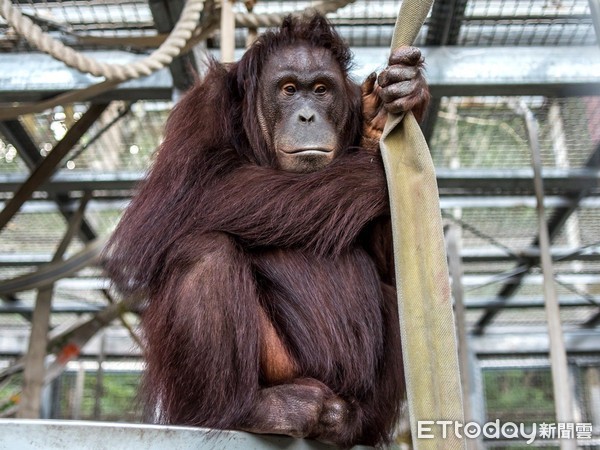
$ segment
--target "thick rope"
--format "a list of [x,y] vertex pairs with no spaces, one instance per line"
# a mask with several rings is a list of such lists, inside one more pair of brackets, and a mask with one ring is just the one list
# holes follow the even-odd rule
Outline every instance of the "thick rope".
[[316,11],[322,14],[325,14],[336,11],[341,8],[356,1],[357,0],[332,0],[330,1],[321,1],[301,11],[289,13],[273,13],[265,14],[243,13],[236,13],[235,16],[236,26],[241,27],[255,28],[266,27],[264,28],[279,26],[283,20],[284,17],[290,14],[295,15],[299,15],[308,13],[311,11]]
[[[46,33],[28,17],[22,15],[18,9],[13,6],[10,0],[2,0],[0,7],[0,13],[15,30],[33,45],[69,66],[82,72],[104,77],[108,80],[114,80],[123,81],[148,75],[168,65],[181,51],[194,34],[205,0],[188,0],[176,25],[166,40],[150,55],[142,60],[127,64],[112,64],[100,62],[66,46]],[[251,14],[239,13],[235,15],[236,25],[242,27],[269,27],[278,26],[286,14]],[[336,0],[319,3],[299,13],[304,13],[310,10],[315,10],[323,14],[334,11],[351,3],[356,0]]]
[[[115,78],[88,87],[84,89],[61,94],[41,102],[25,104],[0,110],[0,120],[12,119],[21,115],[40,112],[59,105],[83,101],[107,91],[117,86],[122,80]],[[237,14],[236,19],[237,25],[250,27],[263,26],[278,26],[283,19],[284,15],[280,14],[259,15]],[[184,53],[188,51],[201,40],[205,39],[218,28],[218,21],[210,20],[195,29],[179,53]],[[356,0],[338,0],[334,1],[324,1],[298,12],[291,14],[304,14],[312,10],[316,10],[324,14],[335,11],[340,8],[354,2]],[[8,20],[7,16],[19,14],[23,20],[29,20],[21,15],[11,4],[10,0],[2,0],[0,7],[0,14]],[[159,48],[163,48],[168,41],[164,41]],[[194,1],[190,0],[186,7]],[[183,18],[183,11],[179,23]]]
[[[15,118],[22,115],[37,113],[61,105],[85,101],[117,87],[122,82],[117,80],[107,80],[93,85],[80,90],[74,90],[63,93],[42,101],[33,103],[24,103],[17,106],[7,107],[0,107],[0,120],[6,120]],[[182,53],[189,51],[196,43],[210,36],[218,27],[218,23],[214,24],[208,24],[206,28],[198,28],[192,37],[183,49]]]
[[147,57],[129,64],[112,64],[104,63],[88,57],[66,46],[46,33],[30,19],[24,16],[12,4],[10,0],[2,0],[0,7],[0,13],[12,27],[30,43],[53,57],[82,72],[104,77],[109,80],[123,81],[149,75],[171,63],[173,59],[179,55],[196,28],[203,8],[204,0],[188,0],[177,23],[165,41],[153,52]]

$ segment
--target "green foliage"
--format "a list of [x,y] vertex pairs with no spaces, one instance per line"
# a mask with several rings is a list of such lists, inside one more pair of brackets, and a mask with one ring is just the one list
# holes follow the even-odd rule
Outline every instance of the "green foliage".
[[484,369],[483,377],[486,405],[487,419],[491,421],[498,419],[505,422],[520,422],[528,424],[546,422],[555,422],[552,380],[549,368],[505,368],[500,369]]
[[22,374],[17,374],[10,377],[7,381],[0,384],[0,415],[14,406],[17,405],[20,399],[20,395],[22,383]]
[[[102,385],[98,390],[97,383],[98,378],[95,372],[86,372],[79,419],[126,422],[140,422],[142,417],[141,410],[137,395],[140,378],[140,374],[131,372],[105,372],[102,379]],[[62,376],[58,386],[59,392],[59,406],[55,418],[72,419],[73,402],[75,391],[76,373],[67,373]],[[97,393],[100,395],[99,414],[95,413]]]

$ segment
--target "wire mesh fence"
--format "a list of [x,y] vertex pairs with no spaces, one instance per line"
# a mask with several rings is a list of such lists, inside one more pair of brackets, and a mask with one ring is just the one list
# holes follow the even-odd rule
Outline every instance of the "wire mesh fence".
[[[478,365],[481,370],[481,386],[483,393],[483,420],[487,423],[495,422],[524,424],[529,431],[535,432],[536,438],[535,445],[545,448],[559,448],[558,439],[561,431],[572,431],[572,436],[580,438],[578,442],[581,447],[594,448],[600,435],[598,424],[600,402],[597,401],[600,387],[599,380],[600,360],[597,356],[583,355],[569,355],[569,367],[573,383],[572,389],[575,394],[576,411],[574,424],[557,424],[554,405],[552,380],[549,361],[545,356],[503,357],[486,357],[479,360]],[[495,441],[486,440],[486,448],[494,449],[507,448],[527,448],[525,441],[520,439],[509,439],[499,446]],[[540,429],[547,425],[548,436]],[[585,433],[580,432],[585,429]]]
[[[109,42],[101,38],[125,38],[155,36],[157,33],[147,0],[128,0],[124,1],[110,0],[44,1],[20,0],[15,2],[21,12],[53,37],[63,41],[73,48],[80,50],[92,50],[121,48],[133,52],[148,52],[142,47],[136,46],[134,42],[123,41]],[[34,52],[38,50],[29,45],[26,40],[14,33],[3,18],[0,18],[0,52]]]
[[534,113],[539,123],[543,166],[560,168],[581,167],[587,163],[600,139],[597,128],[600,105],[598,97],[582,97],[560,98],[530,97],[525,99],[513,97],[447,97],[442,100],[430,146],[436,167],[511,168],[531,167],[531,155],[524,120],[516,108],[520,100],[525,100],[526,104]]
[[[113,357],[101,361],[89,359],[82,359],[68,363],[64,372],[44,388],[43,395],[44,399],[42,415],[44,418],[59,419],[95,420],[102,421],[140,423],[143,419],[140,393],[140,384],[143,366],[139,359]],[[13,406],[19,404],[23,379],[22,374],[17,374],[0,383],[0,416]],[[15,361],[0,358],[0,371]]]
[[101,363],[94,361],[80,361],[70,364],[68,369],[50,386],[50,395],[52,399],[49,414],[52,419],[68,419],[91,420],[140,423],[143,418],[141,400],[138,394],[141,376],[141,362],[124,359],[119,361],[112,360]]
[[[429,147],[437,168],[450,170],[473,169],[485,176],[504,170],[531,169],[531,157],[525,122],[515,106],[522,100],[534,112],[539,124],[543,169],[568,171],[587,167],[600,146],[600,96],[553,98],[538,95],[527,97],[442,97]],[[507,193],[488,186],[485,191],[468,190],[450,199],[454,204],[442,211],[447,222],[462,226],[466,320],[469,331],[475,327],[484,312],[495,305],[497,312],[487,330],[493,333],[509,330],[541,330],[546,326],[541,272],[534,260],[538,224],[531,186],[525,194],[513,188]],[[416,45],[507,46],[593,46],[597,44],[588,0],[475,0],[451,2],[454,7],[431,14],[417,39]],[[115,101],[59,165],[58,175],[142,174],[151,166],[172,102],[141,100],[134,103]],[[149,48],[135,39],[159,35],[147,0],[21,0],[13,2],[51,35],[80,50],[124,50],[148,54]],[[578,332],[599,312],[600,298],[600,204],[597,199],[600,188],[593,182],[584,187],[590,196],[580,203],[553,237],[555,286],[561,305],[561,320],[567,332]],[[49,387],[47,413],[51,418],[109,420],[136,422],[143,419],[136,394],[143,365],[136,359],[117,360],[109,358],[101,363],[88,356],[70,364],[66,372]],[[527,423],[555,420],[551,374],[547,357],[536,353],[525,357],[480,356],[480,373],[485,420],[519,421]],[[38,265],[49,261],[67,226],[51,194],[41,189],[0,234],[0,281],[37,270]],[[359,0],[330,15],[331,20],[352,47],[388,48],[401,1]],[[108,285],[99,268],[85,270],[56,284],[51,328],[63,326],[108,304],[102,290]],[[31,137],[41,157],[45,157],[89,107],[83,102],[19,118],[19,123]],[[600,431],[600,362],[598,354],[578,355],[569,356],[577,402],[577,420],[592,423]],[[84,216],[97,235],[107,236],[118,221],[132,190],[97,190]],[[31,170],[7,136],[0,135],[0,177],[5,186],[27,177]],[[30,316],[17,310],[15,306],[32,309],[37,291],[24,291],[4,307],[13,309],[0,315],[0,329],[7,334],[28,329]],[[308,7],[309,1],[262,0],[253,7],[254,14],[287,13]],[[0,18],[0,52],[36,52]],[[547,189],[549,219],[566,208],[573,193],[565,185]],[[22,379],[16,375],[0,385],[0,415],[6,405],[14,405]],[[513,294],[498,306],[499,294],[509,283],[519,283]],[[249,30],[240,27],[236,32],[236,47],[245,48]],[[85,245],[78,237],[66,253],[70,256]],[[445,30],[450,16],[457,19],[442,43],[440,33]],[[208,48],[219,48],[218,32],[207,41]],[[75,206],[82,192],[63,193]],[[0,199],[9,200],[13,192],[7,187],[0,192]],[[236,12],[247,13],[245,2],[235,2]],[[512,448],[521,444],[494,445],[486,443],[488,448]],[[23,343],[27,334],[18,335]]]

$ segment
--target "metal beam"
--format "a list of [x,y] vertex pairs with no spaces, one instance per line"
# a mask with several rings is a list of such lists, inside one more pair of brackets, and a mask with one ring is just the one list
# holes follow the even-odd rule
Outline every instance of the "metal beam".
[[[72,263],[82,263],[71,268],[59,266],[52,270],[43,267],[37,272],[20,276],[13,279],[3,280],[0,284],[0,295],[32,289],[53,282],[58,288],[68,290],[101,290],[111,288],[110,279],[101,276],[83,277],[77,277],[73,274],[82,267],[90,265],[89,261],[91,249]],[[503,273],[467,273],[463,277],[463,284],[467,289],[476,288],[507,280],[507,276]],[[572,285],[585,284],[600,284],[600,274],[572,273],[558,273],[555,278],[558,282]],[[522,282],[527,285],[540,286],[543,281],[541,275],[529,275]],[[496,309],[497,300],[490,300],[490,304]]]
[[600,47],[600,0],[588,0],[590,8],[590,12],[595,32],[596,36],[597,43]]
[[[535,199],[529,196],[501,196],[497,197],[481,196],[443,196],[440,200],[440,206],[444,210],[444,215],[448,217],[447,210],[454,208],[483,209],[524,208],[534,208]],[[95,199],[91,201],[89,211],[94,213],[108,211],[108,212],[123,211],[128,205],[130,198],[120,191],[113,195],[107,195],[105,191],[94,191]],[[55,203],[42,199],[28,201],[19,211],[24,214],[55,213],[59,211]],[[545,205],[549,208],[557,208],[569,206],[572,202],[560,196],[550,196],[545,198]],[[586,198],[580,202],[579,208],[592,210],[600,208],[600,196]],[[74,202],[81,197],[78,192],[72,196]],[[74,210],[74,205],[69,205],[66,210],[70,212]],[[13,256],[14,261],[18,261],[22,258]],[[0,202],[0,207],[4,203]]]
[[23,160],[30,170],[34,169],[43,157],[41,155],[38,148],[31,138],[29,134],[18,120],[7,120],[5,121],[0,121],[0,132],[16,149]]
[[[548,231],[550,242],[557,236],[568,218],[578,208],[580,201],[588,194],[588,187],[577,192],[573,192],[567,196],[573,201],[570,206],[563,208],[558,208],[553,214],[548,221]],[[524,258],[519,263],[515,269],[515,275],[509,278],[502,288],[499,291],[496,297],[499,302],[506,303],[515,293],[518,290],[523,279],[529,271],[539,260],[531,258]],[[496,308],[486,310],[479,319],[476,324],[474,330],[474,334],[482,334],[486,327],[493,319],[500,309]],[[600,143],[588,160],[585,165],[586,168],[596,168],[600,167]],[[540,239],[538,234],[532,242],[531,247],[538,248]]]
[[[90,190],[95,191],[99,190],[114,191],[131,191],[144,177],[146,172],[137,171],[99,172],[100,173],[86,172],[71,172],[61,171],[38,187],[38,192],[55,193],[67,193],[73,191]],[[12,192],[25,181],[25,176],[18,174],[0,174],[0,192]],[[125,192],[124,198],[128,198],[130,193]]]
[[[51,310],[51,314],[84,314],[97,312],[104,309],[104,305],[88,304],[84,304],[82,299],[82,303],[76,304],[59,304],[57,305],[53,303]],[[27,313],[31,314],[33,310],[33,306],[17,302],[18,303],[0,304],[0,314],[20,314]]]
[[[437,168],[436,172],[440,196],[533,196],[532,180],[533,174],[532,170],[527,168],[519,169],[459,169]],[[145,173],[141,171],[125,171],[97,173],[63,172],[57,174],[49,180],[39,185],[36,191],[52,194],[86,190],[101,191],[131,191],[144,177]],[[588,196],[600,195],[600,169],[592,167],[565,169],[547,167],[543,171],[546,195],[564,195],[585,189]],[[14,192],[25,180],[25,176],[18,174],[0,174],[0,192]],[[123,192],[123,198],[127,198],[130,192]]]
[[[427,79],[434,97],[449,96],[543,95],[551,96],[600,95],[600,49],[589,46],[567,47],[491,47],[487,48],[463,47],[424,47],[422,50],[427,62]],[[65,91],[82,89],[98,81],[98,79],[78,72],[65,66],[46,54],[0,54],[0,102],[37,101]],[[173,81],[168,69],[164,69],[146,77],[124,83],[116,89],[97,97],[94,101],[104,101],[114,99],[158,99],[171,100]],[[381,70],[381,66],[387,61],[389,49],[357,47],[353,49],[355,65],[353,76],[360,81],[374,71]],[[125,59],[122,52],[84,52],[89,56],[108,62],[127,62],[131,57]],[[236,59],[243,55],[243,50],[237,50]],[[217,56],[216,51],[211,51],[212,56]]]
[[[530,195],[492,195],[488,194],[455,196],[452,195],[442,194],[440,201],[440,206],[442,210],[447,210],[453,208],[484,209],[519,208],[535,208],[535,198]],[[573,201],[558,195],[546,195],[544,199],[545,206],[549,208],[569,207]],[[590,195],[582,200],[579,204],[580,208],[591,209],[595,209],[600,208],[600,196],[594,196]],[[34,202],[29,204],[33,208]],[[32,208],[27,210],[33,211]]]
[[[551,240],[543,202],[544,192],[542,174],[542,163],[541,150],[539,142],[539,124],[532,111],[522,102],[520,108],[525,120],[532,161],[532,165],[535,174],[534,181],[537,203],[538,229],[539,229],[537,241],[541,251],[540,260],[543,277],[543,290],[545,302],[545,311],[547,320],[549,340],[549,355],[551,363],[551,370],[556,417],[557,421],[564,423],[570,423],[574,422],[575,407],[571,390],[569,386],[569,370],[558,298],[553,277],[554,269],[550,253],[551,245]],[[560,437],[560,450],[575,450],[577,443],[573,437]]]
[[[34,170],[44,159],[40,153],[37,147],[19,120],[8,120],[0,123],[0,131],[12,144],[17,150],[24,161],[30,170]],[[49,193],[49,197],[55,201],[58,206],[61,213],[68,222],[73,214],[67,209],[72,202],[65,193]],[[90,224],[85,218],[81,221],[79,235],[85,241],[89,241],[95,239],[96,235]],[[16,192],[22,182],[18,186],[14,186],[11,192]]]
[[[462,280],[464,286],[469,290],[476,289],[486,286],[490,286],[495,283],[499,284],[503,282],[507,284],[511,282],[511,275],[518,273],[514,268],[503,272],[492,271],[488,272],[480,271],[466,272]],[[560,272],[555,274],[554,278],[559,284],[576,285],[590,284],[591,285],[600,285],[600,273],[593,271],[589,273],[567,272]],[[534,286],[541,286],[543,283],[543,278],[541,274],[535,274],[529,273],[519,280],[519,283]],[[494,304],[498,303],[498,298],[494,298]],[[2,288],[3,284],[0,284],[0,288],[7,292]],[[76,286],[76,284],[71,284],[71,286]]]
[[[462,250],[461,254],[461,258],[465,264],[481,264],[495,262],[516,262],[519,257],[537,260],[539,257],[539,250],[532,248],[516,252],[516,256],[508,254],[500,249],[491,246],[484,248],[467,248]],[[49,263],[51,259],[50,254],[26,253],[28,254],[16,253],[0,253],[0,267],[33,267]],[[552,253],[552,257],[555,262],[582,261],[585,262],[596,262],[600,261],[600,247],[585,249],[553,249]],[[94,211],[94,207],[90,207],[90,211]]]
[[[486,247],[484,248],[463,248],[460,256],[462,261],[466,264],[476,264],[496,262],[508,262],[515,261],[515,256],[511,255],[500,249],[493,247]],[[0,253],[0,267],[34,267],[51,262],[51,255],[47,254],[31,253]],[[552,257],[555,262],[581,261],[586,262],[596,262],[600,261],[600,246],[592,248],[585,248],[581,249],[573,248],[552,248]],[[539,258],[539,250],[534,248],[530,248],[513,252],[519,257],[536,259]],[[96,211],[91,204],[88,211]],[[122,205],[121,201],[118,205]]]
[[[503,324],[501,332],[495,330],[480,336],[470,336],[469,341],[472,350],[478,355],[500,355],[520,357],[526,355],[548,355],[548,339],[546,326],[519,325],[513,326]],[[598,330],[583,329],[579,330],[566,330],[565,335],[565,344],[569,354],[582,353],[597,353],[600,349],[600,334]],[[135,356],[140,355],[140,350],[133,342],[126,330],[112,327],[106,329],[107,335],[107,354],[114,356]],[[0,335],[0,355],[21,356],[26,349],[28,334],[27,328],[5,328]],[[100,349],[100,343],[98,339],[92,339],[82,350],[82,356],[92,356],[97,355]]]
[[92,104],[80,120],[73,125],[67,132],[61,141],[57,143],[50,152],[31,174],[15,193],[11,200],[6,203],[2,211],[0,211],[0,232],[41,184],[48,180],[55,171],[57,166],[88,129],[89,129],[106,108],[109,104]]
[[[434,97],[447,96],[497,96],[539,95],[559,97],[594,95],[600,95],[600,50],[595,47],[492,47],[488,48],[468,47],[442,47],[425,49],[424,53],[427,63],[427,78],[430,83],[431,92]],[[570,69],[556,59],[567,56],[570,52],[577,52],[571,56],[573,64]]]
[[[148,4],[154,20],[156,29],[160,33],[167,33],[171,32],[178,20],[185,3],[183,0],[149,0]],[[174,59],[169,66],[169,68],[173,81],[173,86],[181,91],[186,91],[195,81],[194,72],[198,72],[196,61],[193,52],[189,52]]]
[[434,3],[428,24],[428,32],[425,41],[425,45],[429,46],[446,45],[454,45],[458,42],[458,38],[465,13],[467,0],[441,0]]
[[[52,298],[54,289],[53,284],[39,289],[33,311],[31,332],[24,365],[22,394],[17,417],[34,419],[40,417],[42,395],[45,373],[45,359],[47,355],[48,331],[50,327],[50,319]],[[89,196],[85,196],[81,201],[77,213],[72,216],[65,234],[54,254],[52,262],[58,262],[62,260],[64,254],[80,227]]]
[[[96,312],[104,308],[104,305],[87,303],[82,297],[81,303],[53,301],[51,312],[58,314],[84,314]],[[544,307],[544,299],[540,297],[527,298],[523,297],[513,299],[508,303],[502,306],[503,309],[515,309],[534,308],[538,309]],[[0,314],[31,314],[34,306],[18,301],[9,303],[0,303]],[[465,307],[469,310],[476,310],[483,309],[495,306],[494,302],[487,298],[478,297],[465,299]],[[593,306],[587,301],[577,296],[567,297],[562,296],[560,300],[560,308],[580,308]]]
[[[322,450],[332,448],[332,446],[308,439],[298,439],[285,436],[252,434],[245,432],[226,430],[216,431],[204,428],[85,421],[65,420],[28,420],[6,419],[0,422],[0,432],[5,442],[11,442],[10,447],[21,450],[37,450],[41,448],[53,449],[64,448],[65,446],[81,448],[123,448],[157,450],[168,448],[191,448],[202,450],[225,448],[232,450],[263,449],[268,450],[290,449],[297,450]],[[373,447],[358,445],[355,450],[366,450]],[[68,438],[68,444],[64,443]]]
[[[451,279],[451,290],[454,301],[454,312],[456,327],[457,343],[457,347],[459,359],[460,377],[462,389],[464,417],[465,422],[473,420],[473,406],[471,402],[471,398],[473,394],[474,386],[470,369],[470,362],[471,354],[467,334],[467,326],[464,290],[462,283],[463,269],[463,263],[460,257],[462,242],[462,230],[456,225],[450,225],[445,233],[447,245],[448,268]],[[466,448],[470,450],[475,450],[477,447],[471,442]]]
[[585,321],[582,325],[583,328],[593,328],[600,323],[600,310],[597,311],[597,312],[592,315],[589,319]]
[[[140,315],[141,309],[137,300],[128,300],[120,303],[113,300],[111,305],[101,307],[97,310],[88,308],[88,315],[65,327],[58,327],[52,330],[49,335],[48,352],[58,355],[66,345],[75,345],[82,351],[81,355],[97,354],[98,331],[101,331],[101,348],[113,354],[123,355],[128,353],[132,356],[138,354],[143,345],[128,321],[122,314],[127,311]],[[57,377],[71,364],[59,358],[49,365],[45,379],[46,386]],[[23,370],[25,356],[0,371],[0,383],[9,377]],[[124,351],[115,349],[113,335],[122,336],[123,334],[128,335],[130,344],[129,349]],[[27,329],[17,328],[8,337],[9,343],[12,337],[13,349],[18,342],[19,336]],[[125,328],[106,328],[118,317]],[[2,338],[6,337],[6,333],[0,335],[0,348],[2,347]],[[108,338],[110,345],[104,348]],[[0,349],[0,354],[5,353]]]
[[[67,277],[79,271],[84,268],[96,263],[105,243],[105,239],[99,238],[94,242],[89,244],[82,250],[63,261],[50,263],[41,267],[36,271],[23,274],[13,278],[0,281],[0,295],[6,295],[30,289],[37,289],[53,283],[59,285],[65,281]],[[95,289],[104,290],[110,287],[109,283],[100,284],[97,281]],[[83,281],[88,281],[91,279],[83,279]]]
[[[437,168],[436,173],[441,195],[472,195],[476,192],[479,195],[533,195],[533,190],[532,182],[533,172],[530,168],[516,169],[472,169],[466,168],[460,169]],[[585,167],[572,169],[550,168],[544,168],[543,174],[545,193],[549,195],[566,195],[575,191],[585,190],[587,195],[600,193],[600,170],[594,167]]]
[[[466,0],[441,0],[434,3],[428,25],[428,31],[425,40],[425,46],[434,47],[452,45],[456,45],[460,31],[462,25],[467,2]],[[421,125],[426,142],[430,142],[438,117],[438,113],[441,106],[441,95],[432,91],[432,99],[425,114],[423,122]],[[427,59],[429,66],[429,56]]]
[[[536,354],[547,355],[549,348],[549,343],[548,336],[545,326],[538,330],[528,326],[507,330],[506,333],[488,334],[481,336],[471,336],[470,341],[473,351],[479,355],[529,355]],[[578,353],[597,352],[600,348],[600,334],[594,330],[583,330],[579,331],[569,331],[565,332],[565,346],[569,354]]]
[[[501,309],[514,309],[537,308],[543,308],[545,304],[545,300],[541,297],[514,297],[510,302],[499,304],[495,301],[488,298],[480,297],[473,298],[472,297],[465,300],[465,307],[470,310],[484,309],[498,307]],[[575,308],[592,307],[594,305],[578,296],[568,296],[570,297],[561,296],[560,301],[560,308]]]
[[[489,262],[502,262],[515,261],[515,256],[508,254],[500,249],[491,247],[487,248],[478,248],[464,249],[461,253],[461,258],[465,264],[472,263],[478,264]],[[600,261],[600,247],[592,248],[575,249],[559,248],[554,247],[551,252],[552,258],[554,262],[579,261]],[[540,254],[540,249],[530,248],[514,252],[518,257],[535,260],[539,260]]]
[[[0,55],[0,102],[30,102],[43,100],[67,91],[84,89],[103,80],[88,74],[84,74],[67,66],[49,55],[41,53],[5,53]],[[164,68],[150,75],[123,83],[111,91],[106,92],[93,99],[98,103],[113,100],[136,100],[140,99],[155,100],[171,100],[173,81],[168,69]],[[85,55],[100,61],[121,64],[129,63],[140,57],[121,51],[85,51]]]

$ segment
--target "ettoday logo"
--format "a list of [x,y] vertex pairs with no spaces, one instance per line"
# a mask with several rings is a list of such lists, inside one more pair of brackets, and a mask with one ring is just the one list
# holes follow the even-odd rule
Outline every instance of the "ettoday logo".
[[545,439],[591,439],[592,433],[592,424],[588,423],[554,423],[528,424],[509,422],[502,423],[498,420],[486,423],[482,425],[476,422],[469,422],[465,424],[459,422],[446,420],[430,421],[417,421],[417,439],[431,439],[435,437],[447,438],[451,435],[460,439],[464,438],[475,439],[482,437],[495,440],[502,439],[512,439],[525,440],[527,444],[533,443],[536,438]]

